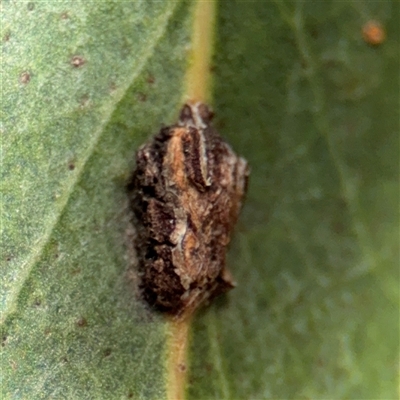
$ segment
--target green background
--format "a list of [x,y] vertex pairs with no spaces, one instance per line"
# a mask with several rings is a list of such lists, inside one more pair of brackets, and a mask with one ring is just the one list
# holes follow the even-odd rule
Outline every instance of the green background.
[[[190,41],[191,19],[190,2],[46,2],[29,3],[5,2],[2,29],[5,78],[3,84],[3,100],[4,114],[2,178],[3,189],[2,238],[3,242],[1,299],[3,344],[1,359],[2,391],[3,399],[123,399],[160,399],[165,397],[165,322],[160,316],[148,311],[137,298],[135,273],[129,260],[132,240],[125,186],[134,164],[135,149],[164,123],[173,123],[181,102]],[[76,54],[86,62],[78,68],[70,64]],[[23,71],[29,71],[31,78],[26,85],[20,82]]]
[[[250,163],[252,170],[248,196],[227,260],[239,286],[198,315],[192,327],[188,397],[195,399],[330,398],[394,399],[398,397],[399,307],[398,251],[399,235],[399,5],[397,1],[313,2],[219,2],[213,68],[214,105],[217,128]],[[2,209],[1,308],[2,352],[0,360],[3,398],[162,399],[166,394],[165,348],[166,326],[162,317],[148,310],[137,297],[125,184],[133,166],[135,148],[162,125],[174,122],[182,99],[190,45],[192,2],[7,2],[2,3]],[[362,26],[371,19],[380,20],[388,35],[382,46],[371,47],[362,40]],[[73,66],[74,56],[81,57],[83,65]]]
[[[399,63],[399,2],[261,2],[251,3],[237,2],[220,2],[217,29],[214,100],[220,130],[249,161],[252,168],[248,197],[228,262],[239,286],[216,306],[202,314],[193,327],[192,368],[190,394],[192,399],[260,399],[267,398],[398,399],[399,309]],[[387,39],[380,47],[372,48],[362,40],[362,26],[371,19],[378,19],[386,27]]]

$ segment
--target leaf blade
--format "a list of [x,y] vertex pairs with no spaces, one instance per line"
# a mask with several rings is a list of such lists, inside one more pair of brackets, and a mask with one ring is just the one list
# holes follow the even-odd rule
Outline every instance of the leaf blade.
[[[78,175],[69,183],[73,188],[56,216],[57,220],[38,260],[27,273],[15,297],[15,304],[2,323],[3,346],[2,350],[3,394],[7,399],[17,396],[33,398],[53,397],[84,398],[163,398],[166,392],[165,363],[165,320],[147,310],[137,297],[135,275],[131,268],[127,251],[131,246],[129,214],[126,202],[125,186],[134,162],[134,151],[144,138],[157,131],[162,123],[173,121],[180,104],[184,88],[182,83],[187,67],[187,50],[190,38],[191,6],[189,2],[159,3],[153,7],[160,13],[160,18],[141,18],[147,24],[158,24],[154,31],[160,37],[150,46],[145,43],[142,53],[150,54],[137,69],[130,70],[136,54],[131,55],[131,65],[118,57],[113,62],[122,63],[121,70],[114,64],[104,67],[103,59],[113,59],[113,49],[105,49],[100,45],[106,40],[114,41],[114,33],[123,30],[124,25],[119,17],[128,11],[128,17],[136,14],[136,3],[107,3],[110,8],[93,10],[94,15],[99,15],[114,28],[108,30],[92,15],[92,21],[101,32],[98,37],[97,64],[91,59],[92,68],[108,68],[105,78],[118,77],[111,86],[114,97],[110,105],[97,108],[88,126],[103,121],[98,128],[98,134],[89,131],[88,138],[94,141],[91,148],[81,141],[75,146],[81,150],[74,158],[64,157],[50,176],[50,187],[72,172]],[[103,91],[95,95],[108,100],[110,94]],[[61,153],[65,155],[71,148],[61,143]],[[85,151],[89,153],[83,162],[80,157]],[[59,3],[60,11],[63,5],[73,3]],[[165,29],[160,24],[160,19],[164,21]],[[69,169],[70,161],[76,168]],[[88,5],[87,17],[92,11]],[[128,47],[129,51],[134,52],[135,47]],[[37,184],[39,190],[46,186]],[[89,59],[81,68],[89,65]]]
[[[219,3],[219,27],[215,65],[215,86],[216,118],[222,132],[249,160],[252,169],[248,199],[230,255],[230,266],[239,285],[219,305],[203,313],[193,327],[194,340],[191,348],[192,370],[188,398],[323,398],[395,398],[398,394],[395,386],[398,349],[398,227],[398,66],[398,29],[395,16],[398,12],[398,5],[390,1],[369,3],[303,2],[229,3]],[[387,41],[377,48],[369,47],[362,39],[362,26],[369,18],[381,20],[388,33]],[[221,391],[221,373],[230,392]],[[218,346],[224,366],[216,358]]]

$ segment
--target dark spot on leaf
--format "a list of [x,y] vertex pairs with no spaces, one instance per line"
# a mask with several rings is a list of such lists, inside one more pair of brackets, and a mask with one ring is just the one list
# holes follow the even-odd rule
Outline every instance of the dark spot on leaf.
[[63,12],[60,17],[64,20],[69,19],[69,16],[67,12]]
[[198,379],[194,378],[196,377],[190,376],[188,380],[189,386],[191,386],[195,384],[197,381],[198,383]]
[[35,8],[35,4],[33,2],[29,2],[27,5],[27,9],[30,11],[31,11]]
[[139,101],[144,102],[148,99],[147,98],[146,94],[142,93],[138,93],[137,98],[138,96]]
[[61,358],[61,362],[64,364],[68,362],[68,358],[65,356]]
[[12,33],[8,32],[4,35],[3,40],[4,42],[8,42],[10,38],[11,34]]
[[111,355],[112,351],[110,348],[107,348],[104,352],[104,357],[109,357]]
[[75,164],[71,162],[71,163],[68,164],[68,169],[71,170],[71,171],[75,169]]
[[71,65],[75,67],[75,68],[79,68],[85,64],[85,59],[81,56],[75,55],[77,56],[73,56],[71,60]]
[[213,73],[216,71],[216,66],[215,65],[211,65],[209,69],[210,72]]
[[12,256],[7,256],[6,259],[7,262],[10,262],[12,260]]
[[4,347],[5,347],[7,340],[7,336],[5,335],[3,336],[2,337],[1,346]]
[[149,75],[147,79],[147,83],[152,84],[156,83],[155,82],[155,80],[154,76],[150,75]]
[[29,83],[30,79],[31,79],[31,77],[29,72],[26,71],[22,73],[21,74],[19,79],[20,83],[25,84]]
[[207,373],[211,373],[213,370],[213,365],[209,363],[206,363],[205,365],[205,369]]
[[72,275],[75,275],[80,274],[81,270],[80,268],[76,268],[71,271]]
[[129,392],[127,396],[129,398],[133,398],[133,393],[131,392]]
[[76,323],[78,327],[86,327],[87,325],[87,320],[85,318],[81,317],[82,318],[78,319]]
[[181,372],[185,372],[187,368],[185,364],[179,364],[178,366],[178,370]]
[[35,299],[34,303],[32,304],[36,307],[40,307],[41,305],[42,304],[40,299]]
[[51,332],[50,328],[46,328],[44,331],[44,335],[47,336],[51,333]]

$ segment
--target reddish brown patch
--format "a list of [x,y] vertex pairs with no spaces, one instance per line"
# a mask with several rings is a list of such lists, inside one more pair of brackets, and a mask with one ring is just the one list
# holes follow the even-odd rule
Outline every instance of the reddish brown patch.
[[185,364],[179,364],[178,366],[178,370],[183,373],[184,372],[186,372],[187,368]]
[[19,78],[20,83],[25,84],[29,83],[31,78],[31,76],[29,72],[26,71],[22,73]]
[[367,43],[373,46],[377,46],[381,44],[385,41],[386,37],[386,33],[381,23],[375,20],[370,20],[372,21],[368,21],[363,27],[362,30],[362,34],[365,41]]
[[87,325],[88,324],[86,319],[82,317],[78,319],[76,323],[77,326],[80,327],[86,327]]

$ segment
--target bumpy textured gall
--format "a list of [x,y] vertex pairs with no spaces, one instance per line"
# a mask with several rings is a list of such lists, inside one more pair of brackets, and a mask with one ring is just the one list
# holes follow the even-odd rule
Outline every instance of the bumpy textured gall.
[[128,187],[137,233],[136,247],[138,255],[143,296],[150,304],[160,310],[179,315],[193,312],[201,304],[218,294],[226,291],[234,286],[231,276],[225,265],[225,255],[232,231],[240,211],[247,184],[248,174],[248,166],[245,160],[235,154],[229,145],[225,143],[210,123],[213,115],[205,104],[186,104],[182,110],[177,124],[163,129],[151,140],[139,149],[136,158],[136,167]]

